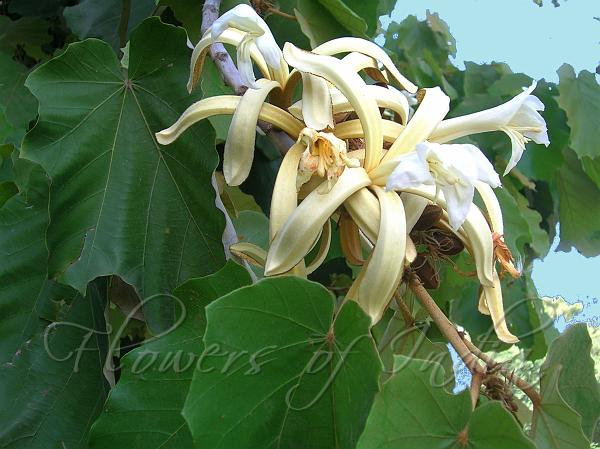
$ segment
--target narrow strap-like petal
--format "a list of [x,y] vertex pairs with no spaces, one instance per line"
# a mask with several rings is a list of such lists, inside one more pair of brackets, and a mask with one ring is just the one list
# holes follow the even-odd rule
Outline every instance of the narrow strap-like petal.
[[251,169],[254,153],[255,144],[256,128],[261,109],[267,97],[272,90],[280,87],[279,82],[262,79],[257,82],[257,89],[250,89],[244,93],[233,115],[224,148],[223,173],[226,181],[229,185],[236,186],[245,181]]
[[362,254],[362,248],[359,231],[359,227],[357,225],[348,213],[342,213],[338,222],[338,226],[340,241],[340,245],[343,253],[347,261],[354,265],[363,265],[365,261]]
[[[190,63],[190,74],[187,86],[188,92],[191,92],[201,76],[204,60],[209,48],[213,43],[218,42],[231,45],[237,47],[241,44],[247,33],[231,28],[223,31],[215,41],[211,36],[211,30],[209,29],[194,48]],[[257,47],[253,42],[248,47],[250,57],[258,67],[264,77],[269,78],[269,68],[264,58]]]
[[324,226],[321,234],[320,241],[319,249],[315,257],[306,267],[306,274],[310,274],[320,267],[326,258],[330,248],[332,231],[331,222],[330,220],[327,220]]
[[[477,206],[472,204],[465,220],[461,227],[464,231],[464,235],[459,230],[455,233],[461,239],[466,236],[467,241],[463,242],[471,254],[475,261],[478,278],[481,284],[487,286],[493,286],[494,258],[493,240],[490,228],[485,217]],[[435,187],[425,186],[404,189],[406,192],[422,196],[433,202],[437,202],[441,207],[447,210],[447,204],[442,194],[436,195]]]
[[327,128],[334,129],[332,100],[327,81],[323,78],[304,72],[302,74],[303,87],[302,96],[302,116],[304,121],[307,126],[315,130],[320,131]]
[[299,49],[289,42],[284,46],[284,56],[287,62],[302,72],[307,72],[324,78],[338,88],[342,93],[349,100],[361,121],[364,133],[366,152],[364,166],[367,171],[373,168],[379,162],[383,141],[380,122],[381,118],[377,103],[367,95],[365,88],[366,84],[359,75],[351,70],[341,61],[332,57],[319,55]]
[[344,204],[345,208],[351,216],[353,220],[368,239],[374,244],[376,243],[380,224],[380,207],[379,202],[375,195],[367,188],[363,188],[347,198]]
[[272,194],[269,225],[270,227],[270,240],[272,240],[288,218],[293,212],[297,206],[298,198],[296,181],[299,163],[302,155],[305,149],[304,145],[300,143],[295,143],[288,151],[285,155],[278,171]]
[[363,39],[352,37],[342,37],[344,38],[333,39],[322,44],[313,49],[314,53],[333,56],[340,53],[355,52],[362,53],[375,59],[381,62],[384,66],[402,87],[410,93],[416,93],[417,87],[405,77],[401,74],[393,63],[391,59],[383,49],[373,42]]
[[491,316],[496,334],[501,341],[511,344],[516,343],[520,340],[510,332],[507,326],[502,297],[501,285],[499,277],[495,269],[494,268],[493,277],[493,286],[483,286],[483,293],[485,296],[485,301]]
[[396,166],[398,157],[406,153],[413,151],[419,143],[425,141],[436,128],[440,122],[449,110],[449,97],[445,95],[439,87],[434,88],[425,89],[425,94],[416,112],[396,141],[392,145],[388,151],[381,160],[381,164],[370,173],[371,177],[375,179],[380,179],[378,184],[392,172]]
[[389,78],[385,70],[380,71],[378,61],[374,58],[358,52],[351,52],[342,58],[342,61],[346,64],[352,66],[355,72],[359,72],[363,70],[372,78],[377,82],[381,82],[389,84]]
[[363,168],[346,168],[329,192],[324,194],[320,193],[318,189],[310,193],[294,211],[281,229],[277,232],[268,252],[265,274],[270,275],[279,274],[287,271],[298,263],[309,251],[326,221],[348,196],[371,182]]
[[[336,124],[334,131],[334,134],[341,139],[360,138],[364,138],[364,131],[360,120],[354,119],[356,120],[350,120]],[[381,119],[380,121],[384,142],[393,143],[403,130],[404,126],[390,120],[385,120]]]
[[363,268],[364,276],[360,279],[356,296],[350,298],[356,301],[371,318],[373,325],[379,321],[400,281],[403,272],[406,247],[406,233],[404,207],[398,194],[392,191],[386,192],[375,186],[375,192],[380,203],[381,215],[378,240],[369,259],[368,264]]
[[503,220],[501,208],[497,198],[491,187],[485,183],[479,181],[475,183],[475,187],[479,193],[487,210],[487,214],[489,218],[492,230],[492,231],[502,235],[504,234]]
[[[184,131],[197,122],[212,116],[219,115],[233,115],[242,98],[234,95],[221,95],[223,96],[210,97],[199,101],[193,104],[185,110],[176,122],[172,126],[157,133],[156,134],[157,141],[162,145],[166,145],[171,143],[179,137]],[[259,119],[270,123],[284,131],[295,139],[304,127],[302,123],[297,120],[289,113],[281,109],[267,103],[263,103],[259,115]]]

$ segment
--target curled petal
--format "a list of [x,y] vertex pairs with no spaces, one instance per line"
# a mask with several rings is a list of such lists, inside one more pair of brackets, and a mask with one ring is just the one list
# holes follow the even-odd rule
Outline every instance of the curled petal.
[[514,167],[521,157],[527,143],[530,139],[539,144],[549,145],[546,122],[538,111],[544,111],[544,105],[539,99],[531,94],[536,86],[535,80],[531,86],[512,99],[496,107],[471,114],[442,121],[432,134],[430,141],[442,143],[473,134],[496,131],[502,131],[508,135],[511,141],[512,149],[511,157],[506,169],[505,175]]
[[326,80],[308,73],[302,73],[303,87],[303,99],[301,108],[302,112],[302,117],[307,126],[318,131],[328,128],[333,129],[334,125],[332,106],[332,100],[328,84]]
[[261,109],[267,97],[272,90],[279,87],[279,83],[262,79],[257,82],[257,89],[248,90],[242,97],[234,113],[224,148],[223,173],[226,181],[229,185],[236,186],[245,181],[251,169],[255,145],[256,128]]
[[358,190],[368,185],[370,181],[365,171],[361,168],[346,168],[342,174],[329,192],[324,194],[319,193],[318,189],[310,193],[294,211],[281,229],[277,232],[269,250],[265,270],[265,275],[273,275],[282,273],[287,271],[297,264],[309,251],[325,223],[337,208],[342,205],[346,198]]
[[270,240],[272,240],[295,209],[298,201],[297,186],[296,181],[299,162],[306,147],[301,143],[295,143],[288,151],[285,155],[278,171],[272,194],[269,225],[270,229]]
[[343,204],[353,220],[364,234],[373,244],[376,243],[380,224],[380,207],[379,202],[375,195],[367,189],[363,188],[347,198]]
[[[475,261],[478,278],[482,285],[493,286],[494,254],[493,241],[491,231],[485,217],[479,209],[472,203],[468,213],[460,229],[456,230],[455,233],[465,244]],[[436,191],[435,187],[429,186],[422,186],[405,189],[406,192],[422,196],[432,202],[436,202],[443,208],[447,210],[448,206],[443,195],[436,195]]]
[[356,52],[361,53],[380,61],[398,83],[406,90],[411,93],[418,91],[416,86],[400,73],[390,58],[384,50],[376,44],[370,41],[363,39],[351,37],[344,37],[331,40],[320,45],[313,49],[313,53],[332,56],[341,53]]
[[315,257],[306,267],[306,273],[307,275],[312,273],[319,268],[326,258],[330,248],[332,231],[331,225],[331,221],[327,220],[323,228],[320,239],[320,244],[319,249]]
[[410,233],[417,222],[421,216],[427,205],[430,204],[429,200],[421,196],[404,192],[400,195],[404,205],[406,219],[406,223],[407,233]]
[[340,245],[343,253],[348,262],[354,265],[363,265],[365,261],[363,260],[362,249],[358,226],[347,213],[343,213],[340,217],[338,224],[340,239]]
[[[192,92],[202,73],[203,63],[209,48],[214,42],[219,42],[237,47],[242,43],[245,37],[246,33],[241,31],[230,28],[223,31],[215,41],[213,38],[209,29],[194,48],[191,59],[190,66],[190,74],[187,86],[188,92]],[[269,78],[269,68],[263,56],[254,43],[250,43],[249,47],[249,55],[257,65],[264,77]]]
[[363,268],[364,273],[361,279],[357,279],[358,287],[349,298],[356,301],[371,318],[373,324],[377,323],[381,317],[400,281],[404,268],[404,263],[406,248],[406,230],[403,204],[398,194],[394,192],[386,192],[375,186],[375,192],[380,203],[381,215],[378,240],[367,263]]
[[378,61],[369,56],[356,52],[352,52],[341,59],[344,63],[351,66],[355,72],[359,72],[363,70],[372,78],[377,82],[389,84],[389,79],[385,71],[380,71]]
[[511,344],[517,343],[519,339],[509,331],[506,323],[506,319],[503,305],[500,279],[495,269],[493,275],[493,285],[489,286],[483,286],[483,294],[485,298],[485,304],[494,324],[495,331],[499,339],[504,342]]
[[399,157],[414,150],[419,143],[427,140],[431,133],[435,130],[437,126],[449,110],[449,99],[438,86],[437,88],[425,89],[425,93],[422,101],[414,115],[409,121],[406,127],[389,149],[382,159],[380,165],[370,172],[372,179],[377,180],[377,185],[384,185],[387,178],[397,165]]
[[264,249],[253,244],[248,242],[238,242],[231,245],[229,249],[233,255],[243,260],[248,262],[253,265],[258,267],[263,268],[265,264],[267,253]]
[[[244,32],[244,37],[238,48],[238,68],[245,84],[254,88],[255,77],[253,71],[247,69],[252,67],[249,53],[249,49],[245,49],[246,44],[251,44],[256,47],[266,62],[275,71],[269,72],[272,74],[280,70],[282,63],[282,54],[268,26],[252,7],[246,4],[239,4],[225,13],[216,20],[209,30],[213,41],[217,41],[224,32],[229,29],[235,29]],[[284,80],[276,78],[281,84]]]
[[[364,138],[364,132],[360,120],[354,120],[345,121],[335,125],[334,134],[341,139]],[[384,142],[392,143],[404,129],[404,126],[390,120],[380,119]]]
[[[171,143],[179,137],[184,131],[197,122],[212,116],[219,115],[233,115],[241,100],[241,97],[232,95],[223,95],[219,96],[206,98],[193,104],[185,110],[179,118],[172,126],[157,133],[156,134],[157,141],[162,145],[166,145]],[[281,109],[267,103],[263,103],[259,115],[259,119],[272,124],[295,138],[298,136],[304,125],[287,112]]]
[[[409,109],[408,101],[402,93],[392,87],[383,87],[375,85],[367,85],[366,90],[367,94],[374,99],[379,107],[391,110],[399,115],[402,123],[406,123]],[[343,94],[336,89],[331,91],[331,99],[333,106],[333,114],[349,112],[354,112],[352,105]],[[304,98],[292,105],[288,110],[296,117],[302,120],[303,118]]]
[[359,75],[352,71],[341,61],[332,57],[319,55],[299,49],[289,42],[284,46],[284,56],[287,62],[302,72],[307,72],[324,78],[337,87],[353,106],[363,126],[366,152],[364,166],[368,171],[378,163],[383,143],[383,139],[381,131],[381,117],[375,100],[369,97],[364,89],[366,85]]
[[480,181],[475,184],[475,186],[481,197],[486,208],[492,231],[501,235],[504,235],[503,224],[503,220],[501,208],[497,198],[491,187],[486,183]]

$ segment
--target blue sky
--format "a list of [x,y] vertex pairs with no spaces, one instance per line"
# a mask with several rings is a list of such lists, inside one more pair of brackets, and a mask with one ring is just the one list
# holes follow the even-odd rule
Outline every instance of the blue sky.
[[[411,14],[423,20],[427,9],[438,14],[447,22],[457,42],[456,66],[463,67],[464,61],[472,61],[480,63],[495,61],[508,63],[513,71],[526,73],[533,77],[557,81],[556,71],[564,61],[570,64],[578,71],[585,69],[593,72],[600,61],[600,21],[595,20],[593,16],[600,16],[600,3],[587,0],[560,0],[561,6],[555,9],[550,0],[544,0],[545,5],[541,8],[529,0],[414,0],[399,0],[391,18],[381,18],[384,26],[391,20],[398,21]],[[549,296],[560,295],[570,302],[582,301],[588,304],[600,296],[597,278],[600,271],[600,257],[587,259],[576,252],[564,253],[551,251],[545,260],[534,263],[533,277],[540,294]]]

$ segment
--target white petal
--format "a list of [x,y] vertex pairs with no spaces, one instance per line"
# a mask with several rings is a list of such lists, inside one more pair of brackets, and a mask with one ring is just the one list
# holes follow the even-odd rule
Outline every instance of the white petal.
[[255,42],[258,48],[265,59],[268,65],[275,69],[279,69],[281,65],[282,53],[270,31],[255,39]]
[[332,100],[327,81],[323,78],[318,77],[309,73],[302,72],[303,90],[302,111],[302,116],[307,126],[315,130],[319,131],[329,127],[333,129],[334,125]]
[[238,47],[237,50],[237,66],[243,83],[247,86],[253,88],[257,88],[256,79],[252,62],[250,55],[250,51],[251,41],[245,38]]
[[464,223],[471,206],[474,194],[474,189],[473,185],[460,184],[458,183],[451,186],[445,186],[441,188],[447,203],[447,208],[449,219],[449,224],[455,232]]
[[228,28],[234,28],[260,36],[269,28],[264,21],[256,12],[253,8],[246,4],[240,4],[221,15],[211,26],[211,33],[213,40],[217,40],[221,33]]
[[397,166],[389,176],[386,186],[386,190],[401,190],[410,187],[416,187],[423,184],[431,184],[434,180],[429,170],[429,166],[422,153],[416,152],[412,152],[400,158]]
[[464,151],[471,155],[473,161],[477,168],[477,176],[478,180],[484,182],[494,188],[499,187],[501,183],[499,176],[490,162],[481,151],[480,149],[473,145],[467,144],[462,145],[463,151]]

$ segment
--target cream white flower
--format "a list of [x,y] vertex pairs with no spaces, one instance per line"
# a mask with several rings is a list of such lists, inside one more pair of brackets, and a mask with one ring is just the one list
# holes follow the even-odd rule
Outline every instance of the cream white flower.
[[503,131],[509,136],[512,144],[512,155],[504,173],[505,175],[515,166],[522,156],[526,143],[532,140],[539,144],[550,145],[545,121],[538,111],[544,111],[544,104],[535,96],[531,94],[536,87],[535,80],[531,86],[509,101],[496,107],[475,113],[442,121],[430,138],[434,142],[443,143],[472,134],[494,131]]
[[244,38],[237,48],[237,57],[238,67],[244,83],[251,87],[255,87],[256,79],[254,74],[252,62],[250,54],[251,44],[255,44],[269,66],[278,71],[281,65],[281,51],[276,42],[270,30],[264,21],[255,11],[252,7],[246,4],[240,4],[228,11],[217,19],[212,26],[210,30],[212,40],[216,42],[227,29],[233,28],[245,33]]
[[469,211],[473,200],[475,185],[479,180],[493,187],[497,187],[501,185],[498,175],[491,164],[479,149],[473,145],[463,144],[445,145],[425,142],[417,145],[416,151],[407,154],[401,158],[398,165],[389,177],[386,186],[386,190],[400,190],[421,185],[434,185],[441,190],[447,203],[447,208],[451,227],[456,230],[463,224]]

